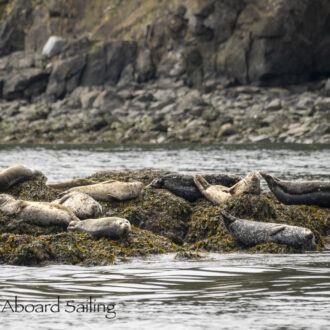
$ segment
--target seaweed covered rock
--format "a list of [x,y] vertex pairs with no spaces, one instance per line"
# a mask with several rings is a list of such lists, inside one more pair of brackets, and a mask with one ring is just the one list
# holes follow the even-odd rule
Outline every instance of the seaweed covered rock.
[[251,220],[284,224],[308,228],[314,233],[318,250],[321,250],[325,245],[323,236],[327,236],[330,229],[330,216],[328,210],[312,206],[290,206],[279,203],[272,194],[267,195],[263,194],[259,195],[243,194],[220,206],[211,203],[207,201],[199,202],[193,209],[189,224],[189,230],[186,239],[187,243],[193,244],[189,249],[203,249],[207,251],[223,251],[225,252],[234,251],[238,249],[253,252],[270,252],[274,253],[293,252],[299,252],[300,249],[290,248],[274,243],[262,244],[249,249],[241,246],[237,243],[233,241],[223,222],[218,210],[222,208],[234,216]]
[[105,203],[103,207],[107,211],[106,215],[111,216],[116,215],[127,219],[134,225],[140,228],[152,231],[153,233],[167,237],[177,244],[182,244],[188,229],[188,223],[190,215],[190,205],[182,199],[164,190],[146,189],[138,198],[123,202],[117,202]]
[[14,196],[15,198],[25,200],[36,201],[51,202],[59,197],[59,192],[52,188],[46,185],[46,181],[43,179],[38,179],[34,180],[30,180],[20,184],[11,187],[7,193]]
[[72,233],[66,232],[50,235],[44,235],[36,236],[24,234],[18,235],[8,233],[0,235],[0,263],[20,265],[42,265],[51,263],[72,264],[99,265],[104,265],[111,264],[118,260],[123,260],[129,257],[146,256],[153,254],[176,252],[180,251],[181,248],[172,243],[167,239],[163,237],[155,235],[150,232],[133,227],[131,235],[127,238],[119,240],[111,240],[103,238],[98,240],[92,239],[89,235],[82,233]]
[[[126,238],[112,240],[104,238],[96,239],[84,233],[68,232],[63,228],[56,226],[42,227],[22,221],[14,216],[9,216],[0,212],[0,263],[23,265],[41,265],[52,263],[98,265],[109,264],[132,257],[175,252],[181,257],[195,259],[200,253],[211,251],[220,253],[235,252],[262,253],[298,253],[302,250],[275,243],[265,243],[249,248],[242,246],[234,240],[226,228],[219,210],[223,209],[235,217],[257,221],[285,224],[309,228],[315,236],[318,251],[322,250],[330,236],[329,209],[312,206],[291,206],[280,204],[271,193],[257,195],[249,194],[239,195],[220,205],[216,205],[203,198],[199,199],[195,203],[190,203],[164,189],[145,187],[138,198],[124,201],[101,202],[103,211],[101,217],[117,216],[128,219],[132,226],[132,233]],[[8,193],[19,199],[34,201],[53,201],[62,193],[50,187],[42,180],[31,180],[12,187]],[[98,182],[110,180],[129,181],[141,181],[147,186],[153,180],[167,172],[163,171],[125,172],[103,171],[89,177]]]
[[159,171],[146,171],[136,172],[120,171],[122,172],[116,171],[101,171],[97,172],[89,177],[87,178],[98,182],[99,182],[111,180],[126,181],[138,181],[142,182],[146,185],[150,184],[152,180],[162,175],[172,173],[170,172],[161,170]]

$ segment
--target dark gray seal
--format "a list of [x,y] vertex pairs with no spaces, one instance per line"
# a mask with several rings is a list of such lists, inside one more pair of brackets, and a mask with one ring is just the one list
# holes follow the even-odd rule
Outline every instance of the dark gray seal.
[[[185,175],[177,173],[172,174],[166,174],[152,181],[149,186],[155,188],[166,189],[178,196],[183,198],[188,201],[193,202],[200,198],[204,197],[195,184],[193,175]],[[226,187],[230,187],[234,185],[242,179],[242,178],[236,175],[223,173],[217,174],[210,174],[202,175],[205,180],[211,185],[221,185]]]
[[311,230],[301,227],[282,224],[271,223],[251,221],[237,218],[220,209],[219,211],[222,216],[227,229],[236,241],[245,246],[252,246],[263,243],[272,242],[280,244],[284,244],[305,250],[314,250],[316,246],[315,243],[315,237]]
[[22,182],[40,177],[46,179],[45,175],[40,171],[38,170],[31,169],[27,167],[21,165],[17,165],[8,168],[0,172],[0,191],[2,192],[6,191],[11,187],[17,184]]
[[327,208],[330,208],[330,182],[314,181],[308,181],[294,182],[282,180],[279,179],[263,172],[260,173],[267,183],[269,188],[280,202],[287,205],[295,205],[299,204],[310,205],[314,205]]

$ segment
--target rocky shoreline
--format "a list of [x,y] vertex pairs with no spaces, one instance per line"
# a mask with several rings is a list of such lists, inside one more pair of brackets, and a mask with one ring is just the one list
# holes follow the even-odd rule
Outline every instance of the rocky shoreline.
[[40,97],[32,102],[26,100],[2,101],[0,105],[0,143],[144,143],[157,144],[177,142],[220,143],[311,143],[330,144],[330,100],[326,86],[330,84],[325,82],[286,88],[270,88],[251,86],[224,86],[210,80],[202,90],[193,89],[186,86],[182,82],[164,79],[142,84],[131,83],[127,85],[112,87],[91,86],[87,87],[78,87],[70,94],[62,99],[53,101],[46,97]]
[[[290,206],[279,203],[272,193],[263,192],[259,195],[247,194],[238,196],[220,206],[214,204],[203,198],[192,203],[188,202],[166,190],[149,187],[137,198],[126,201],[101,202],[103,210],[102,216],[117,216],[128,219],[133,227],[129,236],[118,240],[104,238],[96,239],[89,235],[77,232],[69,232],[58,226],[42,227],[24,222],[0,212],[0,264],[29,265],[66,264],[104,265],[127,260],[133,257],[144,257],[154,254],[177,253],[177,258],[199,258],[201,253],[206,252],[226,253],[231,252],[264,253],[302,253],[300,249],[274,243],[262,244],[249,248],[239,245],[228,232],[219,213],[220,207],[237,217],[259,221],[293,225],[309,228],[315,236],[317,251],[323,251],[330,237],[329,210],[314,206]],[[19,199],[34,201],[51,201],[57,198],[61,192],[46,185],[44,180],[31,180],[11,187],[8,193]],[[118,180],[125,181],[138,180],[146,185],[163,173],[162,171],[144,172],[119,172],[106,171],[97,173],[88,178],[100,182],[110,180]]]
[[181,0],[167,1],[148,0],[141,2],[115,0],[103,1],[72,0],[69,5],[64,1],[2,0],[0,4],[0,143],[161,143],[184,142],[213,143],[330,143],[330,112],[329,19],[330,7],[326,0],[261,1],[257,0],[214,1]]

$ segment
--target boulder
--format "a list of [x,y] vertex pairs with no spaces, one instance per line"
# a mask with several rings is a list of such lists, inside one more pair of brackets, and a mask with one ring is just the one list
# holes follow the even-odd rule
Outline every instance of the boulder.
[[[32,1],[20,0],[16,0],[12,7],[8,9],[8,14],[3,19],[0,29],[0,56],[4,56],[9,54],[15,51],[23,50],[25,45],[25,33],[26,27],[30,24],[32,19],[31,15],[32,9]],[[10,4],[6,5],[10,7]]]
[[81,75],[86,64],[86,55],[77,55],[77,56],[55,62],[50,76],[49,81],[47,88],[47,94],[59,98],[63,97],[66,93],[70,93],[79,85],[80,81]]
[[56,36],[50,36],[48,40],[44,46],[42,50],[42,55],[47,58],[50,58],[56,55],[58,55],[65,46],[67,43],[67,42],[64,38]]
[[87,64],[82,77],[82,85],[87,86],[107,84],[113,85],[117,84],[120,79],[122,73],[127,66],[131,65],[135,65],[136,51],[136,43],[127,41],[117,41],[93,46],[89,51],[87,57]]
[[19,98],[27,98],[29,99],[33,96],[39,95],[45,91],[47,86],[49,74],[45,72],[38,68],[26,68],[19,71],[13,71],[4,82],[3,89],[3,97],[8,100]]
[[136,68],[136,77],[138,82],[145,82],[155,77],[155,66],[153,62],[151,51],[149,49],[145,49],[141,51],[140,52],[137,59]]

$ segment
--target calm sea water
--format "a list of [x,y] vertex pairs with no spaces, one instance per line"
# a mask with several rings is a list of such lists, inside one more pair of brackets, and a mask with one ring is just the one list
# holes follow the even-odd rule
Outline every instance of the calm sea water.
[[[86,267],[55,265],[44,267],[30,267],[0,266],[0,329],[65,329],[69,327],[83,329],[325,329],[330,329],[330,250],[320,253],[292,255],[207,254],[204,261],[176,261],[173,255],[157,256],[146,259],[135,259],[127,263],[104,267]],[[330,146],[270,146],[264,145],[236,146],[204,146],[174,145],[165,147],[123,146],[0,146],[0,170],[18,163],[42,170],[52,182],[90,175],[99,170],[138,170],[161,169],[192,173],[198,172],[203,173],[228,172],[244,175],[251,170],[263,170],[285,179],[306,180],[330,180]],[[52,310],[45,311],[47,303]],[[15,313],[15,296],[18,306]],[[21,305],[26,310],[20,313]]]

